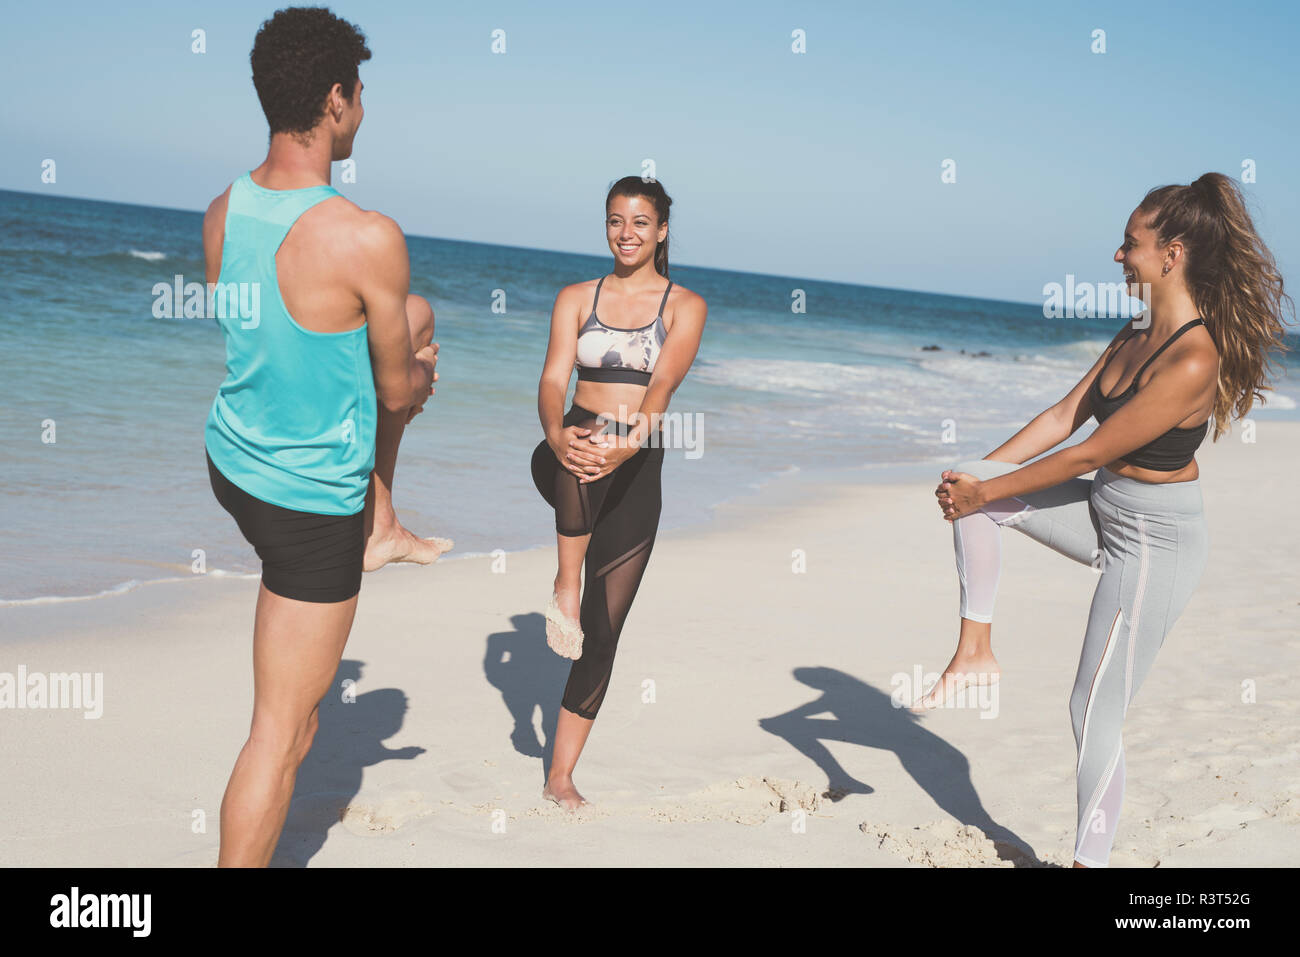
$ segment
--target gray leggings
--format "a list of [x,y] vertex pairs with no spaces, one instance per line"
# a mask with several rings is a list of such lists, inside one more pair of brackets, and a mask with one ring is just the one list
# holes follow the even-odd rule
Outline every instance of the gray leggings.
[[[1069,708],[1078,752],[1077,775],[1078,819],[1074,860],[1089,867],[1107,866],[1124,791],[1124,759],[1121,730],[1127,708],[1148,672],[1165,637],[1185,607],[1204,569],[1209,546],[1199,481],[1157,484],[1122,477],[1102,467],[1091,480],[1078,478],[1044,490],[994,502],[953,522],[954,545],[961,590],[961,616],[977,621],[991,622],[1000,565],[1000,526],[1008,526],[1101,573],[1092,602]],[[971,459],[953,467],[983,480],[1019,469],[1015,464]]]

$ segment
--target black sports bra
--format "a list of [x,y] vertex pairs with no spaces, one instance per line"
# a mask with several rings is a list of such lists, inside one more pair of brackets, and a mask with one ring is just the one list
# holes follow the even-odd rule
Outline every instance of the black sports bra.
[[[1175,427],[1143,446],[1121,457],[1124,461],[1136,467],[1160,471],[1176,471],[1189,464],[1208,431],[1209,419],[1203,424],[1187,428]],[[1114,350],[1094,379],[1090,391],[1092,409],[1099,425],[1136,394],[1138,381],[1151,363],[1171,344],[1189,329],[1197,325],[1204,325],[1203,319],[1197,318],[1180,327],[1138,370],[1127,389],[1117,396],[1104,396],[1099,385],[1103,374],[1120,349],[1135,334],[1130,334]]]

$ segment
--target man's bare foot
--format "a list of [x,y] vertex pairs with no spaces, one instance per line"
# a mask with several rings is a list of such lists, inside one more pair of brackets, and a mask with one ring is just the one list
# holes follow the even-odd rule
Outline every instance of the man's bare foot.
[[934,709],[947,706],[967,687],[998,684],[1001,670],[991,652],[970,654],[959,649],[933,688],[914,703],[909,710],[918,714]]
[[418,538],[399,524],[395,524],[382,533],[378,528],[373,530],[366,544],[363,566],[365,572],[373,571],[389,563],[406,562],[429,564],[436,562],[441,554],[452,549],[454,542],[450,539],[434,537],[428,538]]
[[588,804],[573,784],[571,777],[567,776],[561,779],[549,780],[543,789],[542,796],[569,811],[573,811]]

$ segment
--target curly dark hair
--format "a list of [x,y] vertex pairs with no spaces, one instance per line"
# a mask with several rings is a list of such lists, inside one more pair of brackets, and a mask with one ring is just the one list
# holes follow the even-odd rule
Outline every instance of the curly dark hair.
[[323,115],[325,98],[334,84],[339,82],[348,100],[355,94],[359,63],[371,58],[364,35],[357,26],[341,19],[324,7],[291,7],[279,10],[260,26],[250,56],[254,86],[272,133],[307,133],[315,127]]

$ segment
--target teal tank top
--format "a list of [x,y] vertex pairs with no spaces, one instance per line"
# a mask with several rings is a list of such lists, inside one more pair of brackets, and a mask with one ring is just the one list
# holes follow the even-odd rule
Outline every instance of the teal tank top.
[[279,292],[275,255],[294,222],[309,208],[340,193],[330,186],[274,191],[257,185],[247,173],[233,183],[229,195],[219,282],[211,301],[226,344],[226,376],[214,400],[205,428],[205,447],[215,466],[234,484],[256,498],[291,510],[347,516],[362,511],[374,461],[377,408],[366,326],[339,333],[323,333],[303,328],[290,316]]

